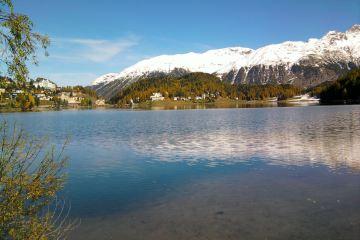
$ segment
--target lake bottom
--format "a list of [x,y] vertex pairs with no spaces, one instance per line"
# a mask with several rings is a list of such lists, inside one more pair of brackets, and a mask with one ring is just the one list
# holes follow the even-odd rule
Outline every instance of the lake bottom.
[[148,239],[152,240],[187,239],[215,239],[305,239],[310,240],[329,239],[360,239],[360,172],[345,167],[334,170],[325,166],[278,166],[270,165],[263,163],[246,169],[218,172],[197,178],[193,178],[188,182],[175,187],[167,193],[128,208],[126,211],[116,212],[100,216],[83,218],[81,225],[71,234],[71,239]]

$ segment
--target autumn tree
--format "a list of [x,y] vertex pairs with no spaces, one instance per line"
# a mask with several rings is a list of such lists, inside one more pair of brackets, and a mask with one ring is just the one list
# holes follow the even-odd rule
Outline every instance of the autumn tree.
[[[57,193],[64,186],[65,176],[63,170],[66,160],[61,151],[57,154],[54,148],[48,148],[45,141],[30,138],[23,130],[18,131],[15,126],[11,128],[4,121],[0,125],[0,239],[10,240],[37,239],[41,240],[54,239],[65,239],[68,231],[75,225],[66,221],[69,210],[62,201],[57,200]],[[15,80],[18,86],[23,86],[28,79],[28,64],[37,63],[36,54],[39,47],[46,49],[49,43],[49,38],[33,31],[33,24],[28,16],[14,12],[12,0],[0,0],[0,39],[1,49],[0,58],[1,66],[11,78]],[[34,98],[25,92],[18,97],[22,108],[31,108],[34,104]]]
[[16,99],[17,103],[21,109],[22,111],[26,111],[30,110],[36,105],[36,101],[32,94],[26,93],[21,93],[23,94],[19,94]]
[[65,174],[63,170],[66,163],[66,157],[63,156],[63,150],[57,153],[53,147],[46,147],[46,141],[37,139],[32,139],[22,130],[18,130],[14,127],[10,128],[4,121],[0,126],[0,194],[0,239],[12,239],[16,240],[27,239],[40,239],[44,240],[49,239],[64,239],[68,231],[74,227],[74,222],[69,222],[66,220],[67,212],[63,211],[64,207],[63,202],[57,200],[57,193],[63,186],[65,179]]

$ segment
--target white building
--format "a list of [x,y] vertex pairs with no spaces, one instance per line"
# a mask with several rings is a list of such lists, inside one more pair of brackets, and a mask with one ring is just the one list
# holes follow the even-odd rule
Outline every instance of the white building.
[[83,99],[82,97],[78,96],[76,96],[78,95],[73,93],[73,97],[72,95],[71,97],[72,93],[70,92],[61,92],[59,96],[59,97],[62,101],[66,101],[68,104],[73,105],[80,104],[82,99]]
[[106,104],[104,99],[99,99],[95,101],[95,105],[100,106],[105,106]]
[[49,96],[47,96],[43,93],[39,93],[34,95],[40,100],[44,101],[48,101],[52,98]]
[[291,102],[319,102],[320,100],[319,98],[313,97],[312,98],[309,94],[305,94],[303,95],[298,95],[291,98],[286,101]]
[[39,88],[43,88],[48,90],[55,91],[57,87],[57,85],[53,82],[47,79],[43,78],[39,78],[35,80],[33,84],[35,86],[33,87]]
[[153,93],[152,97],[151,95],[150,98],[152,101],[160,101],[164,100],[164,98],[161,93]]
[[203,93],[201,96],[197,96],[196,95],[195,100],[202,100],[206,99],[207,95],[207,94]]

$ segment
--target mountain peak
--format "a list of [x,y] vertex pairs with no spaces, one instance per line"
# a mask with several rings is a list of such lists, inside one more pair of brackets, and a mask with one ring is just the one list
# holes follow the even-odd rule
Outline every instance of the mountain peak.
[[347,29],[347,33],[360,33],[360,24],[357,24],[353,25],[348,31]]
[[117,78],[118,78],[119,74],[120,73],[110,73],[103,75],[94,80],[92,84],[95,85],[102,83],[107,83],[112,81]]
[[327,41],[328,41],[332,44],[337,41],[342,40],[346,40],[346,34],[342,32],[334,31],[330,31],[321,39]]

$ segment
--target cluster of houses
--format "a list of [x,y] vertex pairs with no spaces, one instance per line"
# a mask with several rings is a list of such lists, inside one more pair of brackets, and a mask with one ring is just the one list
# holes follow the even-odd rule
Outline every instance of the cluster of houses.
[[[60,92],[58,95],[58,96],[61,101],[65,101],[68,105],[73,106],[80,105],[81,103],[86,97],[83,93],[79,92]],[[100,106],[104,106],[105,104],[105,100],[103,99],[98,99],[95,101],[95,105]]]
[[84,98],[81,93],[75,92],[60,92],[58,95],[58,96],[62,102],[63,101],[67,102],[68,105],[79,105]]
[[37,98],[42,101],[49,101],[53,98],[51,97],[53,96],[47,95],[44,93],[37,93],[35,94],[34,94],[36,98]]
[[[27,84],[27,88],[31,86],[37,90],[33,91],[33,95],[40,100],[51,100],[54,93],[55,92],[61,88],[58,88],[56,84],[51,81],[47,79],[41,78],[39,78],[34,81],[30,83]],[[15,99],[19,94],[23,94],[25,90],[21,89],[13,89],[8,92],[5,88],[0,88],[0,95],[2,96],[6,95],[4,99]],[[5,80],[5,84],[11,84],[11,81],[8,79],[3,79],[4,82]]]
[[[219,95],[218,93],[212,94],[208,94],[204,93],[200,96],[195,96],[194,99],[191,98],[193,97],[181,97],[177,96],[173,97],[173,100],[176,101],[190,101],[192,100],[198,101],[205,100],[207,98],[217,98],[215,97]],[[161,93],[157,92],[156,93],[152,93],[154,94],[150,96],[150,100],[153,101],[161,101],[165,99]]]
[[[47,79],[43,78],[37,78],[36,80],[30,83],[28,87],[30,87],[32,95],[36,97],[40,101],[52,101],[56,97],[71,106],[80,105],[82,101],[86,98],[86,95],[80,92],[74,91],[65,91],[60,87],[59,87],[53,82]],[[6,88],[0,88],[0,95],[5,99],[16,99],[17,96],[24,93],[24,90],[20,89],[14,89],[7,92]],[[99,99],[95,101],[95,105],[101,106],[105,105],[105,99]]]

